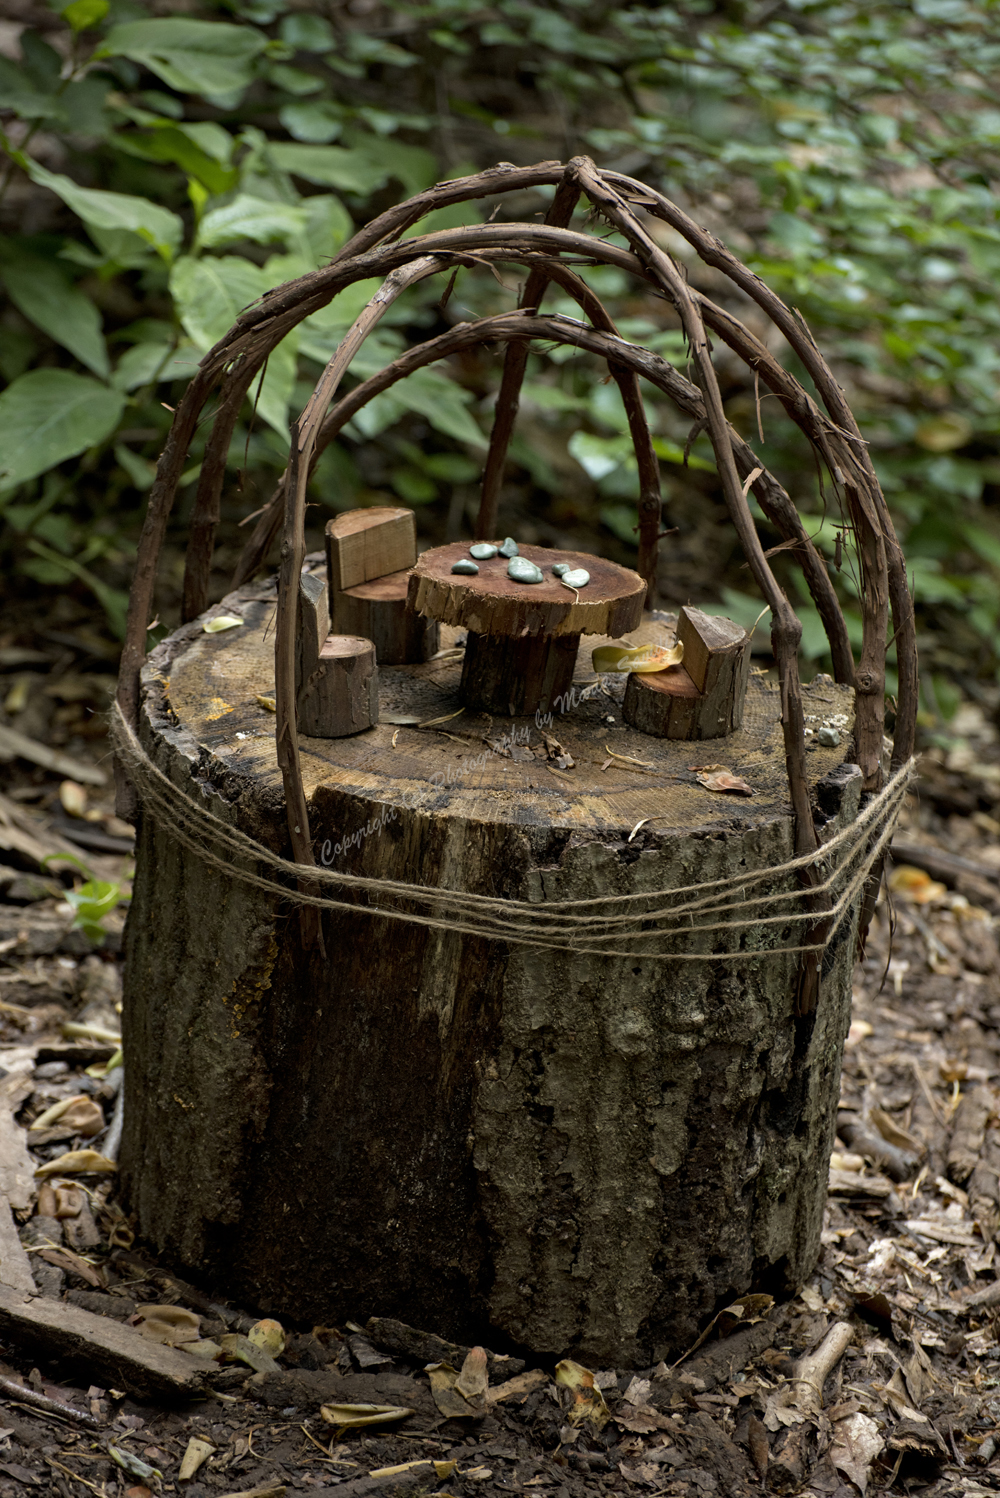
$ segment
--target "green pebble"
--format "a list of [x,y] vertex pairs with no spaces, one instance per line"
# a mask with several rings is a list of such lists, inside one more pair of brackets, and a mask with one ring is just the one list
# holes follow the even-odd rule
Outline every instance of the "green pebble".
[[510,579],[523,583],[540,583],[544,580],[542,571],[534,563],[523,557],[515,556],[509,562],[507,572]]
[[556,577],[561,578],[571,570],[570,564],[563,562],[553,564],[551,571]]
[[477,575],[479,571],[477,564],[472,561],[461,559],[452,564],[451,571],[454,574],[467,575]]
[[564,585],[577,589],[584,587],[590,582],[590,574],[584,569],[580,568],[578,569],[568,570],[562,575],[561,580]]
[[510,559],[518,556],[519,554],[517,543],[510,537],[506,537],[503,543],[498,549],[501,556]]
[[491,543],[477,543],[470,547],[470,555],[478,560],[485,560],[490,559],[496,556],[499,548]]

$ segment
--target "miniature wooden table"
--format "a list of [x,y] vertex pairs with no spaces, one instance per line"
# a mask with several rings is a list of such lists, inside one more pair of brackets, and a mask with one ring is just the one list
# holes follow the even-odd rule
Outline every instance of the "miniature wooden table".
[[[640,625],[646,586],[637,573],[596,556],[529,545],[519,546],[519,554],[542,569],[544,582],[526,585],[507,576],[508,558],[499,555],[478,563],[478,575],[452,574],[451,567],[459,560],[471,560],[468,542],[457,542],[422,553],[410,576],[408,604],[422,615],[468,631],[460,692],[465,707],[514,716],[548,710],[571,686],[581,633],[617,638]],[[590,582],[576,593],[559,582],[550,569],[560,561],[589,572]]]

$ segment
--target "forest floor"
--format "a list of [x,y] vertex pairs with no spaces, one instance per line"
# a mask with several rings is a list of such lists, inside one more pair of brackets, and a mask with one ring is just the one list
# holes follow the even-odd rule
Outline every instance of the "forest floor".
[[[468,1351],[388,1322],[291,1331],[274,1368],[245,1340],[253,1310],[211,1300],[144,1255],[114,1197],[113,1176],[65,1153],[109,1149],[120,1070],[106,1070],[119,1030],[121,908],[104,917],[100,947],[74,926],[70,867],[48,857],[71,851],[96,879],[127,888],[132,830],[113,817],[104,720],[115,667],[98,632],[78,619],[25,631],[0,622],[0,1193],[0,1307],[0,1496],[179,1493],[195,1498],[283,1493],[494,1495],[537,1491],[554,1498],[606,1490],[696,1497],[802,1491],[831,1498],[882,1490],[946,1498],[1000,1492],[1000,1267],[996,1261],[1000,1203],[1000,744],[994,723],[976,703],[961,706],[944,739],[927,749],[895,842],[896,858],[856,981],[823,1246],[816,1272],[791,1303],[772,1307],[752,1297],[719,1318],[708,1340],[673,1368],[593,1369],[595,1391],[556,1384],[550,1362],[470,1358],[460,1392],[433,1392],[424,1365],[441,1361],[461,1370]],[[342,1430],[328,1418],[332,1407],[362,1404],[412,1411],[405,1418]],[[236,1360],[222,1363],[171,1351],[137,1330],[139,1322],[166,1339],[200,1337]],[[206,1390],[194,1399],[177,1395],[177,1363],[205,1370]],[[48,1330],[30,1324],[59,1304]],[[172,1325],[149,1313],[167,1304]]]

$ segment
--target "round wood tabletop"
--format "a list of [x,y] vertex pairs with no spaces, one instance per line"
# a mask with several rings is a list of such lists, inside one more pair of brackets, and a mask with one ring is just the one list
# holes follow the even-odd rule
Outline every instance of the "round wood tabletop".
[[[456,542],[424,552],[411,572],[409,602],[419,613],[446,624],[493,636],[599,634],[615,638],[638,627],[641,621],[646,585],[636,572],[596,556],[531,545],[519,546],[518,554],[540,567],[545,581],[535,584],[518,583],[507,576],[508,558],[499,555],[478,563],[479,575],[452,574],[451,567],[460,560],[471,560],[468,542]],[[552,565],[561,562],[588,571],[591,581],[575,593],[552,574]]]

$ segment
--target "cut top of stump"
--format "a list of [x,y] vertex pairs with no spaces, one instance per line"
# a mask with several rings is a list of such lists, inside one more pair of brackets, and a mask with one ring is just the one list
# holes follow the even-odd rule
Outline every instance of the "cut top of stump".
[[[530,545],[519,546],[519,554],[542,569],[544,582],[531,584],[517,582],[507,576],[508,559],[500,555],[480,562],[478,575],[451,574],[453,563],[469,559],[469,544],[458,542],[426,551],[419,557],[410,577],[408,602],[418,613],[450,625],[493,636],[596,634],[616,638],[640,626],[646,587],[639,574],[597,556]],[[589,572],[590,582],[575,593],[551,573],[551,566],[558,561]]]

